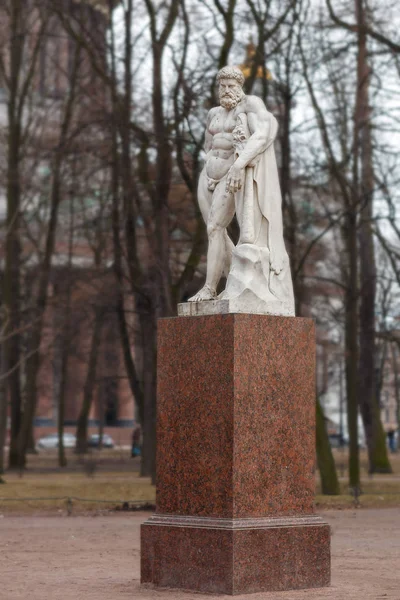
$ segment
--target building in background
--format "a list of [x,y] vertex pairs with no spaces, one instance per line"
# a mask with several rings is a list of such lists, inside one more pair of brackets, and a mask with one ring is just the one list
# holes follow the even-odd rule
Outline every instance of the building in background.
[[[81,102],[76,111],[82,133],[77,139],[73,160],[69,161],[69,185],[62,205],[48,293],[49,299],[41,348],[42,362],[38,380],[39,396],[35,426],[56,428],[61,397],[64,393],[65,425],[75,426],[82,405],[92,351],[96,353],[96,373],[89,423],[94,426],[131,426],[135,415],[135,403],[126,377],[119,336],[116,308],[116,287],[112,269],[112,253],[110,199],[101,192],[109,187],[105,178],[104,157],[110,149],[103,135],[107,101],[106,87],[85,54],[80,66]],[[302,291],[302,315],[315,318],[317,322],[317,372],[318,394],[331,427],[346,435],[345,387],[340,315],[342,304],[342,289],[328,282],[337,268],[338,241],[333,228],[313,249],[305,266],[305,284]],[[77,43],[66,34],[60,22],[55,18],[41,48],[35,85],[34,112],[46,125],[39,127],[34,145],[41,153],[28,192],[32,197],[25,210],[31,229],[36,235],[41,224],[34,221],[41,209],[41,196],[46,194],[52,174],[48,148],[52,147],[54,129],[59,126],[59,106],[68,92]],[[177,276],[188,255],[196,222],[193,204],[189,199],[186,186],[176,180],[171,191],[171,256],[173,276]],[[303,251],[314,237],[318,237],[326,226],[325,217],[319,213],[319,193],[327,194],[326,190],[309,190],[308,182],[299,178],[293,181],[293,193],[302,227],[299,233]],[[106,38],[110,15],[108,0],[65,0],[65,11],[74,11],[95,38],[99,60],[106,60]],[[33,242],[27,235],[24,242],[25,274],[23,289],[26,300],[33,293],[38,269]],[[387,432],[394,422],[393,377],[388,373],[382,393],[382,419]],[[279,109],[275,103],[273,74],[267,69],[258,68],[253,92],[261,94],[265,77],[271,96],[269,108],[279,119]],[[135,322],[133,305],[127,292],[125,306],[132,315],[129,325],[140,373],[141,338]],[[0,136],[4,135],[7,122],[6,93],[0,84]],[[250,75],[255,46],[249,43],[245,61],[241,67],[246,77]],[[5,213],[4,190],[0,190],[0,218],[4,223]],[[188,297],[200,286],[195,279],[187,292]],[[204,276],[205,262],[203,258],[196,277]],[[22,342],[29,348],[29,330],[22,336]],[[100,321],[100,331],[96,338],[96,324]],[[91,180],[90,190],[84,183]]]
[[[102,129],[108,100],[106,87],[87,54],[80,49],[78,71],[74,70],[77,53],[77,42],[68,35],[58,15],[52,15],[42,38],[25,120],[32,120],[28,152],[32,153],[31,164],[23,183],[23,214],[22,253],[24,269],[22,288],[24,306],[29,307],[29,296],[35,293],[40,265],[35,241],[40,240],[42,221],[49,217],[46,206],[52,175],[52,150],[61,125],[61,109],[69,93],[72,76],[77,77],[78,100],[74,108],[75,138],[64,176],[68,184],[60,204],[55,251],[53,255],[44,328],[40,350],[41,364],[38,380],[38,399],[35,427],[56,427],[61,393],[64,399],[65,425],[75,425],[80,412],[88,374],[89,362],[95,353],[96,371],[89,425],[131,427],[135,413],[135,405],[125,373],[116,314],[116,288],[111,267],[111,228],[106,198],[100,198],[104,174],[101,168],[107,145]],[[97,60],[106,61],[106,39],[110,16],[110,0],[64,0],[60,3],[67,16],[76,16],[85,26],[96,43],[92,45]],[[0,79],[0,170],[6,174],[7,88]],[[32,26],[27,32],[26,51],[33,48],[40,26],[39,15],[32,12]],[[6,211],[5,189],[0,183],[0,235],[4,240]],[[7,17],[0,6],[0,45],[6,50]],[[20,336],[24,354],[29,351],[29,326]],[[91,189],[82,185],[86,170],[94,182]],[[24,396],[25,377],[23,364],[21,369],[22,391]],[[4,267],[3,247],[0,251],[0,269]],[[95,230],[100,236],[97,246],[92,234]],[[94,340],[96,325],[100,320],[100,328]],[[30,27],[28,7],[26,28]],[[99,246],[103,247],[99,261]],[[101,215],[95,206],[102,207]]]

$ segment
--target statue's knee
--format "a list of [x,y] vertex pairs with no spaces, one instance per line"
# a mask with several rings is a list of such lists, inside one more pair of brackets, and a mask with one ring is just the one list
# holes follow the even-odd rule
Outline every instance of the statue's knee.
[[208,221],[207,226],[207,234],[209,238],[215,237],[216,236],[222,233],[223,229],[222,227],[214,222],[210,221]]

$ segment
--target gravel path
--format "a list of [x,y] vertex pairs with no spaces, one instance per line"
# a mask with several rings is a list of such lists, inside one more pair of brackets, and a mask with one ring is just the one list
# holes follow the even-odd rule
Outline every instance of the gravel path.
[[[199,600],[202,595],[175,591],[157,591],[139,586],[139,524],[149,516],[141,513],[129,515],[59,517],[49,516],[17,516],[0,515],[0,600],[121,600],[130,599]],[[345,511],[329,511],[323,515],[332,527],[332,587],[318,590],[274,593],[260,593],[247,596],[234,596],[238,600],[373,600],[383,599],[400,600],[400,508],[392,509]],[[207,599],[230,597],[207,595]]]

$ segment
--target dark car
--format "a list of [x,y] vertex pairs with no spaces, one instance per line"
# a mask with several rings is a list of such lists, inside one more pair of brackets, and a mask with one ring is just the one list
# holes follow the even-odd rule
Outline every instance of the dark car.
[[338,433],[339,434],[330,434],[329,437],[330,444],[332,448],[339,448],[343,447],[348,446],[348,439],[344,436]]
[[[103,434],[102,439],[102,447],[107,448],[114,448],[115,444],[113,440],[110,435],[106,434]],[[88,445],[89,447],[98,448],[99,446],[100,438],[99,434],[92,434],[88,440]]]

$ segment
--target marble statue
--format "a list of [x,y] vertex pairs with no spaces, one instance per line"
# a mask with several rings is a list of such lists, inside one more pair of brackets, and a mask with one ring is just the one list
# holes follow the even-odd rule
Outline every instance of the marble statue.
[[[178,314],[187,315],[235,312],[294,316],[294,301],[289,259],[284,245],[280,186],[273,143],[277,133],[278,126],[275,118],[266,108],[262,100],[243,91],[244,78],[241,71],[234,67],[225,67],[218,72],[220,106],[209,110],[205,138],[205,164],[199,180],[198,195],[199,205],[207,227],[208,243],[206,282],[202,289],[186,303],[178,306]],[[241,236],[235,247],[227,232],[227,228],[236,211]],[[217,296],[217,286],[223,274],[227,277],[225,290]]]

